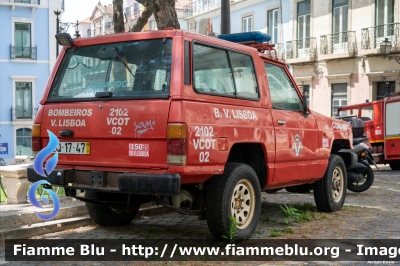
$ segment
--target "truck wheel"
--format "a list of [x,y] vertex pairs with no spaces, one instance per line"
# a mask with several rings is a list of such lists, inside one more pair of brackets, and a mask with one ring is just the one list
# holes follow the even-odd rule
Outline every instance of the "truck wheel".
[[361,192],[365,191],[370,188],[373,183],[374,179],[374,173],[370,166],[366,164],[363,164],[367,167],[366,170],[363,174],[363,180],[360,182],[355,182],[347,185],[347,187],[350,191],[357,192]]
[[[85,203],[90,217],[96,224],[104,226],[121,226],[130,224],[135,217],[138,212],[140,205],[135,206],[130,209],[130,212],[125,212],[119,209],[113,208],[109,206],[104,206],[98,205],[91,203]],[[115,195],[115,193],[100,193],[96,191],[85,191],[85,198],[92,199],[97,199],[105,194],[111,194]]]
[[241,163],[227,163],[223,176],[213,176],[207,190],[206,203],[206,211],[207,223],[210,231],[216,239],[220,239],[224,236],[229,237],[229,233],[230,217],[235,217],[237,222],[236,227],[236,237],[233,239],[240,241],[250,238],[256,227],[260,216],[261,204],[261,190],[258,178],[255,172],[249,165]]
[[393,170],[400,170],[400,161],[394,161],[396,162],[389,163],[390,168]]
[[318,211],[328,212],[332,212],[337,211],[341,209],[344,203],[346,194],[347,176],[346,169],[345,165],[341,157],[337,155],[331,155],[329,159],[328,166],[323,178],[316,182],[314,188],[314,197]]

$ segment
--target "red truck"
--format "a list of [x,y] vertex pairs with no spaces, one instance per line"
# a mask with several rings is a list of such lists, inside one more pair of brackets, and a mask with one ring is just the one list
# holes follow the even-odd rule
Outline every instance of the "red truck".
[[[59,138],[57,167],[46,179],[54,186],[64,187],[67,195],[86,201],[90,216],[97,224],[110,226],[130,224],[141,204],[151,201],[174,208],[179,212],[198,215],[204,214],[212,235],[217,238],[227,235],[230,217],[235,217],[237,222],[237,240],[249,238],[255,229],[260,216],[261,202],[261,191],[290,187],[294,190],[313,191],[318,210],[329,212],[341,210],[346,194],[347,174],[357,163],[357,156],[349,150],[352,146],[352,130],[349,123],[321,115],[310,111],[285,63],[277,58],[272,46],[262,43],[269,40],[270,36],[258,32],[211,37],[180,30],[161,30],[136,33],[127,33],[72,40],[68,34],[57,34],[58,42],[64,46],[45,89],[32,133],[33,150],[40,151],[48,141],[47,129]],[[27,178],[32,182],[44,179],[30,167]],[[85,197],[77,197],[76,191],[85,190]]]
[[364,120],[365,126],[365,132],[373,148],[373,154],[375,162],[381,164],[389,164],[392,170],[400,170],[400,118],[399,114],[400,110],[400,95],[388,96],[383,100],[376,101],[340,107],[337,116],[354,115]]

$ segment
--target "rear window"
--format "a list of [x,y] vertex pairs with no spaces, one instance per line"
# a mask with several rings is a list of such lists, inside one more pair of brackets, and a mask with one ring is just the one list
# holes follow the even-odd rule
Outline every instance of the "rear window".
[[359,109],[357,108],[355,109],[347,109],[338,111],[339,116],[354,116],[358,117],[359,111]]
[[[62,101],[66,100],[71,101],[78,101],[90,99],[94,100],[100,97],[111,98],[167,98],[169,94],[171,62],[172,39],[155,39],[153,40],[148,40],[98,45],[72,48],[68,49],[63,59],[52,86],[48,99],[55,101]],[[103,94],[106,92],[112,92],[108,94]]]

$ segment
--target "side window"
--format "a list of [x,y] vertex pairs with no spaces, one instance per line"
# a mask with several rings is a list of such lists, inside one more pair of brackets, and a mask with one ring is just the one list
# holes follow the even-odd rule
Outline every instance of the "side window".
[[253,64],[252,60],[250,56],[230,51],[229,56],[231,61],[232,67],[234,70],[234,76],[237,94],[238,97],[258,98],[258,94],[256,78]]
[[363,107],[361,110],[361,118],[363,121],[367,121],[374,120],[374,110],[373,106],[366,106],[368,107]]
[[230,66],[228,60],[227,51],[220,49],[213,48],[197,44],[195,44],[193,50],[194,86],[197,92],[204,93],[214,93],[234,96],[235,90]]
[[302,111],[302,103],[295,89],[295,87],[288,77],[284,70],[280,67],[272,64],[265,63],[266,73],[267,71],[267,77],[272,104],[274,108],[293,111]]
[[251,57],[244,54],[206,46],[198,44],[194,44],[193,49],[193,65],[194,77],[193,84],[196,92],[208,94],[217,94],[225,96],[244,98],[258,99],[259,97],[254,66]]

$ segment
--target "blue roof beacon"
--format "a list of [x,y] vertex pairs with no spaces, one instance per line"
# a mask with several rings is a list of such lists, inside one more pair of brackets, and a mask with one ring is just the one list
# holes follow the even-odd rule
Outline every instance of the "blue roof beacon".
[[252,32],[247,32],[230,34],[226,34],[218,35],[218,38],[221,39],[237,43],[247,44],[250,43],[256,43],[260,44],[271,40],[271,36],[269,34],[263,33],[259,31],[254,31]]

